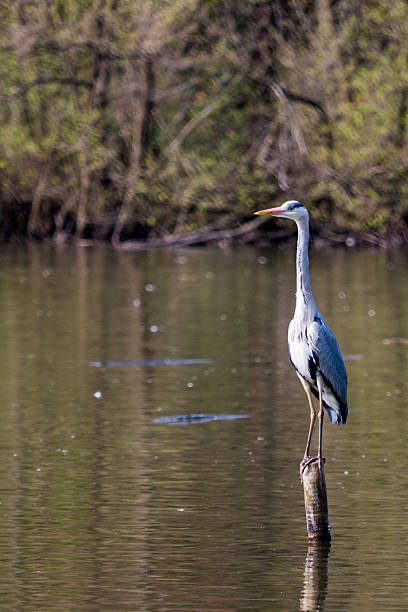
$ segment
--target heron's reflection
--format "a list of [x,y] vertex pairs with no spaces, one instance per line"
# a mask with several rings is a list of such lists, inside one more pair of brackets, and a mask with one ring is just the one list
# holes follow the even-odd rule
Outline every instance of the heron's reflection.
[[305,563],[304,578],[304,584],[300,599],[300,610],[304,612],[314,612],[324,610],[324,606],[328,587],[328,570],[330,551],[330,542],[310,541],[308,547]]

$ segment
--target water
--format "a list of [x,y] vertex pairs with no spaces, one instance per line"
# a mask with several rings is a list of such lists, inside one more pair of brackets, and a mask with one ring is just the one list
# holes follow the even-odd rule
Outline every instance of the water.
[[[308,547],[298,466],[306,440],[309,413],[303,390],[288,361],[286,333],[294,307],[294,249],[192,250],[118,254],[108,249],[54,248],[44,245],[0,247],[0,363],[2,396],[0,415],[0,610],[201,610],[222,611],[251,610],[398,610],[407,608],[408,417],[407,404],[408,272],[406,251],[317,250],[311,253],[312,280],[316,301],[337,336],[348,362],[350,416],[345,428],[325,423],[324,450],[333,542],[329,550]],[[200,416],[176,423],[174,418],[187,415]]]

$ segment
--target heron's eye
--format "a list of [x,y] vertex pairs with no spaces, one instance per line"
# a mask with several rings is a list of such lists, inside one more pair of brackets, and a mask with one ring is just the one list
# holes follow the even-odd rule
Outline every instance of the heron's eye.
[[289,210],[292,211],[298,208],[302,207],[302,204],[298,202],[295,203],[290,205]]

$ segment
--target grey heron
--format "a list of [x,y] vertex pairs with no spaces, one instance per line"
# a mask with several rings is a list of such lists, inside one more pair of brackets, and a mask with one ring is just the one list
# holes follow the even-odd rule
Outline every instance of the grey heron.
[[[288,332],[288,344],[290,360],[293,365],[307,395],[310,411],[310,423],[305,452],[300,465],[301,473],[310,462],[317,459],[320,467],[322,460],[322,440],[324,408],[331,422],[341,425],[346,423],[348,411],[347,402],[347,375],[341,352],[337,340],[318,309],[312,294],[309,273],[308,247],[309,243],[309,214],[304,204],[291,199],[278,207],[257,211],[255,215],[273,215],[294,220],[297,224],[298,236],[296,262],[296,304],[294,316],[289,325]],[[318,418],[319,422],[318,456],[311,458],[309,454],[312,435],[316,417],[311,394],[315,395],[319,402]]]

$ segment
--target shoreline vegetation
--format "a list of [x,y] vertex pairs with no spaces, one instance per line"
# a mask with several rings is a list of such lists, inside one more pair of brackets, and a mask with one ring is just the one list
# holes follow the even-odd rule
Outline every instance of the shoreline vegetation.
[[108,244],[122,250],[214,244],[223,246],[291,241],[295,234],[278,221],[253,218],[253,212],[299,198],[310,209],[316,245],[370,245],[394,248],[408,244],[408,5],[402,1],[365,2],[342,0],[124,0],[18,0],[14,3],[0,3],[0,240],[42,239],[82,244]]

